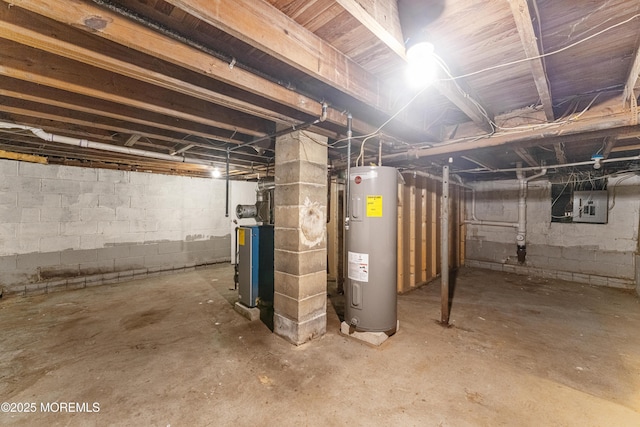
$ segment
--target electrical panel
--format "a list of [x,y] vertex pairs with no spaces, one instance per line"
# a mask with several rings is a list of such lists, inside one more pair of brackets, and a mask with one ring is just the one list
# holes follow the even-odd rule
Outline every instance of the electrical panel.
[[606,224],[608,220],[608,193],[605,189],[600,191],[573,191],[573,214],[572,218],[573,222]]

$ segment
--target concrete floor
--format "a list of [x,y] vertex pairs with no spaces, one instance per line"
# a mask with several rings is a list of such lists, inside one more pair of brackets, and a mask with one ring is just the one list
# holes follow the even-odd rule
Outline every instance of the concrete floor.
[[[85,425],[224,426],[338,426],[343,425],[436,426],[639,426],[640,418],[640,302],[634,293],[473,269],[462,269],[458,275],[450,329],[438,325],[440,303],[437,283],[398,297],[400,331],[377,349],[338,334],[343,298],[330,290],[327,335],[297,348],[274,335],[262,321],[249,322],[233,310],[232,267],[221,265],[186,273],[107,286],[38,296],[0,300],[1,345],[0,350],[0,396],[17,410],[35,402],[35,413],[0,412],[0,425],[50,426]],[[98,403],[99,413],[61,413],[59,402]],[[43,412],[41,404],[47,405],[58,412]]]

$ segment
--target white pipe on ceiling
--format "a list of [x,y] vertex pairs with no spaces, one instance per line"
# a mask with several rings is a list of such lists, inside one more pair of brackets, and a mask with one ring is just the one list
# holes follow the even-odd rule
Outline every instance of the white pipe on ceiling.
[[128,147],[109,144],[52,134],[47,132],[42,129],[13,123],[0,121],[0,129],[16,129],[25,130],[30,132],[37,137],[45,141],[80,147],[100,150],[135,156],[139,156],[149,158],[174,162],[197,164],[209,166],[214,166],[213,162],[191,157],[179,156],[171,155]]

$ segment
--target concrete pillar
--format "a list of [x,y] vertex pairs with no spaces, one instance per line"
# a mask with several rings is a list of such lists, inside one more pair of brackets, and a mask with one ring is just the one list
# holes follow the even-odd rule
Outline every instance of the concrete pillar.
[[326,332],[326,266],[327,260],[326,245],[327,173],[327,147],[316,142],[327,143],[327,138],[304,131],[297,131],[278,138],[276,142],[275,171],[275,189],[274,316],[274,332],[297,346],[322,335]]

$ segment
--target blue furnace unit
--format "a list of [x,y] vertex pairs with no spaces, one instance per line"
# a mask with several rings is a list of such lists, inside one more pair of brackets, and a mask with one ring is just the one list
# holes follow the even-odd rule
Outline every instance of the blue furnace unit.
[[273,302],[274,284],[274,227],[270,225],[258,225],[254,226],[242,226],[238,228],[238,266],[239,302],[248,307],[255,307],[259,301]]

